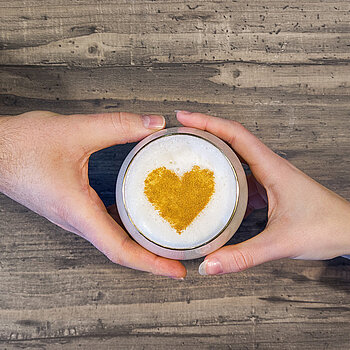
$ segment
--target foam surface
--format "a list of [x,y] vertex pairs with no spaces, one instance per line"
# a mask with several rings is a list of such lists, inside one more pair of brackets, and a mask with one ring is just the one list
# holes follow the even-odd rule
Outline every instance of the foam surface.
[[[180,249],[197,247],[212,239],[219,232],[224,228],[231,216],[236,203],[236,179],[230,163],[221,151],[208,141],[191,135],[170,135],[155,140],[148,144],[138,152],[132,161],[126,174],[124,185],[124,201],[130,218],[141,233],[150,240],[165,247]],[[168,169],[172,170],[180,177],[186,172],[190,171],[194,165],[214,171],[215,191],[207,205],[184,231],[179,235],[166,220],[162,218],[148,200],[144,192],[144,181],[149,173],[154,169],[164,166]]]

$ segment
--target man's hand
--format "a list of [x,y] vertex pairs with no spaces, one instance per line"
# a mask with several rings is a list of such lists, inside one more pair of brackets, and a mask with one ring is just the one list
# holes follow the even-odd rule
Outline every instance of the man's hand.
[[89,241],[112,261],[128,267],[180,279],[186,275],[186,270],[180,262],[160,257],[149,252],[133,241],[108,213],[97,193],[90,187],[88,176],[88,162],[91,154],[101,149],[117,144],[137,141],[164,127],[165,123],[162,116],[151,115],[143,116],[127,113],[118,113],[87,115],[62,115],[42,111],[25,113],[16,117],[0,117],[0,191],[66,230],[76,233]]

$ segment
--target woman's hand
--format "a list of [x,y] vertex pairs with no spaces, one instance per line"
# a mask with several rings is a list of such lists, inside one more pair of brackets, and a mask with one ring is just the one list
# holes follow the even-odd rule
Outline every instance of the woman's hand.
[[165,123],[163,116],[143,116],[127,113],[119,113],[88,115],[75,115],[69,116],[40,111],[26,113],[16,117],[0,117],[0,191],[66,230],[76,233],[89,241],[112,261],[128,267],[180,279],[186,275],[186,270],[180,262],[156,256],[143,248],[131,239],[108,213],[101,200],[89,184],[88,173],[88,163],[90,155],[96,151],[117,144],[137,141],[164,127]]
[[[178,120],[185,126],[198,128],[210,132],[227,141],[249,166],[255,178],[266,190],[268,201],[268,223],[264,231],[255,237],[236,245],[226,246],[208,255],[200,266],[199,273],[210,275],[241,271],[259,264],[272,260],[283,258],[318,260],[329,259],[350,253],[350,203],[318,183],[296,168],[290,163],[273,152],[239,123],[197,113],[192,113],[181,111],[177,113]],[[263,203],[264,194],[257,184],[254,199],[259,206]]]

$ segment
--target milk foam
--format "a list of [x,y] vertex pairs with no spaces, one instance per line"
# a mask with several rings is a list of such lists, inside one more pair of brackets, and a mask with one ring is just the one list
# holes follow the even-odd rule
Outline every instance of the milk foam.
[[[150,240],[164,247],[182,249],[197,247],[209,241],[219,233],[226,225],[232,214],[236,200],[236,179],[230,163],[220,150],[204,139],[190,135],[170,135],[152,141],[138,152],[130,164],[125,177],[124,186],[124,200],[127,211],[131,220],[141,233]],[[215,191],[207,205],[184,231],[179,235],[166,220],[162,218],[148,200],[144,192],[144,181],[149,173],[153,170],[163,166],[173,171],[180,177],[186,172],[190,171],[194,165],[213,171],[215,180]]]

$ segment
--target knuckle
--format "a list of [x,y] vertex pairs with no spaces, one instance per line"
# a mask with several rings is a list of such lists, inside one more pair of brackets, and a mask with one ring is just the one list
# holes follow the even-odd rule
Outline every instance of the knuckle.
[[233,132],[231,133],[228,141],[234,149],[235,148],[236,138],[237,140],[237,135],[243,131],[241,130],[245,130],[244,129],[243,125],[236,121],[232,120],[230,120],[231,127]]
[[50,215],[46,215],[43,213],[38,212],[40,213],[39,214],[44,216],[49,219],[49,221],[53,222],[53,223],[62,228],[73,232],[76,233],[75,224],[74,220],[72,218],[71,212],[68,208],[65,203],[59,203],[54,205],[49,209],[49,211]]
[[111,113],[109,116],[111,120],[112,124],[115,129],[118,129],[122,123],[122,117],[120,112],[115,112],[117,113]]
[[78,226],[78,221],[76,217],[71,213],[75,212],[69,206],[64,203],[61,203],[63,204],[57,206],[56,209],[56,214],[60,221],[61,222],[70,227],[75,228]]
[[243,125],[235,120],[231,120],[231,125],[236,128],[238,129],[242,129],[243,127]]
[[161,273],[162,269],[162,258],[160,256],[156,255],[154,255],[152,267],[153,267],[152,269],[152,273],[157,274]]
[[115,264],[119,265],[123,265],[122,261],[119,254],[114,254],[108,257],[110,261],[114,263]]
[[235,249],[232,253],[231,266],[231,270],[239,272],[247,269],[250,267],[254,266],[254,263],[252,255],[248,252],[244,252],[239,249]]
[[126,235],[120,243],[116,252],[111,253],[108,257],[112,262],[119,265],[123,265],[123,266],[127,265],[125,260],[124,258],[125,252],[127,252],[129,248],[128,246],[129,244],[129,239]]
[[228,139],[227,141],[231,146],[234,150],[235,149],[236,143],[236,136],[235,134],[231,134]]
[[60,221],[66,223],[70,223],[67,221],[70,221],[69,211],[64,203],[61,203],[64,201],[59,201],[59,203],[54,206],[53,211],[56,217],[60,219]]
[[71,201],[71,199],[66,196],[56,197],[55,203],[51,205],[49,212],[52,213],[52,217],[57,221],[64,225],[67,225],[73,228],[76,228],[80,226],[79,223],[82,219],[77,213],[76,209]]
[[113,128],[120,134],[125,134],[126,136],[129,132],[131,128],[131,124],[129,118],[126,117],[125,113],[119,112],[115,112],[117,113],[112,113],[110,116]]

